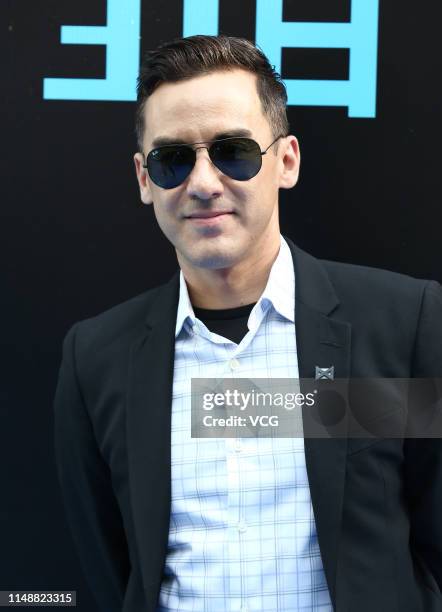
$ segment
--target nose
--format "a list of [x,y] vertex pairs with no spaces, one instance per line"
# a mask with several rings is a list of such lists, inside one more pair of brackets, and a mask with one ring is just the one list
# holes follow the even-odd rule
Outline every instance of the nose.
[[221,173],[212,162],[209,156],[207,147],[196,147],[196,162],[188,178],[187,187],[187,192],[189,196],[194,196],[200,199],[211,199],[220,195],[223,190],[223,185],[220,179]]

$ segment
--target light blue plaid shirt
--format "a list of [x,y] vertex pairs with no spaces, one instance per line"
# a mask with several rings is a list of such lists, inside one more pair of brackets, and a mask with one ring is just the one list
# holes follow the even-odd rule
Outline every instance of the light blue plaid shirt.
[[294,317],[295,278],[291,251],[281,235],[281,246],[263,293],[251,312],[248,321],[248,332],[239,345],[209,330],[194,314],[182,272],[180,276],[180,290],[177,314],[172,409],[171,449],[172,489],[170,528],[164,578],[160,590],[158,611],[243,612],[333,612],[319,549],[306,469],[303,438],[191,438],[191,377],[299,378]]

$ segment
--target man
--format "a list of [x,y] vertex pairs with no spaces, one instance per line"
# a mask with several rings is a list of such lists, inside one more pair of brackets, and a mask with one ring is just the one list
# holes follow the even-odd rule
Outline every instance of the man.
[[134,158],[142,202],[153,207],[159,226],[175,248],[180,269],[169,282],[72,327],[66,337],[55,403],[56,452],[67,517],[89,582],[102,612],[196,611],[252,611],[422,612],[442,610],[442,457],[439,439],[192,438],[190,431],[190,379],[200,377],[314,378],[316,367],[334,367],[335,378],[407,377],[441,377],[442,368],[442,291],[438,284],[369,268],[316,260],[279,233],[278,190],[296,185],[300,164],[299,145],[287,126],[285,88],[261,51],[243,38],[197,36],[171,42],[148,54],[141,68],[138,87],[137,126],[139,149]]

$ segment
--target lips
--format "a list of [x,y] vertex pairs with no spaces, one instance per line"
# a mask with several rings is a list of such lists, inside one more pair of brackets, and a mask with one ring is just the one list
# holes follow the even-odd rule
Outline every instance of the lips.
[[186,218],[200,218],[202,219],[211,218],[227,214],[233,214],[233,211],[200,211],[202,212],[197,212],[190,215]]

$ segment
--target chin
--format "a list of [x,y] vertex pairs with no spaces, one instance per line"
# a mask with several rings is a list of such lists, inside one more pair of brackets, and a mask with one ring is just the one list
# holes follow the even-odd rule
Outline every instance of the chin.
[[230,267],[237,261],[237,254],[232,252],[232,248],[212,248],[201,249],[201,252],[197,252],[189,253],[186,259],[195,267],[209,269],[218,269]]
[[197,258],[190,261],[196,267],[207,269],[219,269],[231,267],[235,263],[231,256],[225,255],[226,256],[220,255],[215,255]]

